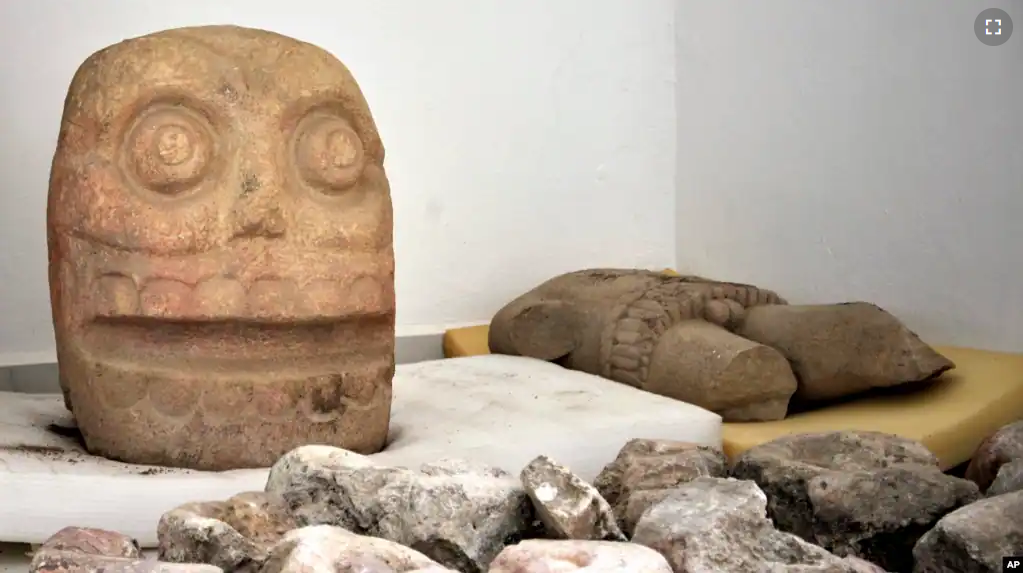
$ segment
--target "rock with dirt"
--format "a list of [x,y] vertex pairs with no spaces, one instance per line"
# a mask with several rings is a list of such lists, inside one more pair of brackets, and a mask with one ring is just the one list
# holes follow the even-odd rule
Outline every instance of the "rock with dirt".
[[608,503],[595,488],[574,474],[566,467],[558,464],[546,456],[538,456],[521,471],[520,479],[548,536],[554,539],[585,540],[626,541],[626,537],[619,527]]
[[671,494],[647,510],[639,520],[632,541],[656,550],[666,558],[675,573],[739,572],[768,573],[885,573],[880,568],[858,559],[844,559],[794,535],[776,530],[766,515],[767,500],[764,494],[752,481],[727,478],[699,477],[679,487]]
[[985,491],[985,495],[989,497],[1020,490],[1024,487],[1024,459],[1020,458],[1015,459],[1002,465],[999,470],[995,478],[990,485]]
[[913,549],[914,561],[913,573],[997,573],[1003,571],[1001,558],[1020,555],[1024,540],[1023,513],[1024,493],[1019,489],[1013,492],[986,498],[964,506],[943,517],[932,529],[922,536]]
[[913,565],[912,550],[918,539],[945,515],[979,498],[979,489],[973,482],[944,474],[938,466],[936,457],[922,444],[897,436],[873,432],[842,431],[838,432],[786,436],[755,447],[742,454],[731,469],[732,477],[754,480],[767,495],[769,514],[780,530],[793,533],[838,555],[859,557],[892,571],[908,571]]
[[160,519],[157,530],[159,557],[165,561],[204,563],[215,565],[230,573],[244,567],[259,565],[266,559],[268,550],[289,531],[299,527],[282,500],[275,495],[262,492],[243,492],[224,501],[195,502],[182,505],[164,514]]
[[473,463],[449,460],[423,466],[422,471],[368,464],[364,460],[321,446],[316,449],[292,453],[271,469],[266,490],[282,497],[301,525],[324,524],[338,526],[359,534],[383,538],[413,548],[445,566],[465,572],[482,572],[505,545],[525,537],[533,531],[534,511],[528,496],[517,478],[497,468],[485,468]]
[[671,568],[663,556],[650,548],[637,544],[625,542],[582,540],[526,540],[517,544],[506,547],[492,563],[488,573],[568,573],[576,570],[585,573],[673,573]]
[[986,492],[997,476],[1000,469],[1003,465],[1016,459],[1024,457],[1024,422],[1019,421],[1004,426],[983,441],[973,455],[966,471],[965,477],[977,483],[982,492]]
[[141,557],[141,550],[136,540],[122,533],[94,528],[74,527],[65,527],[45,541],[40,548],[48,550],[80,552],[95,555],[136,559]]
[[605,467],[595,480],[594,485],[604,498],[611,504],[620,526],[627,535],[631,534],[640,515],[649,507],[662,499],[675,488],[698,477],[724,477],[727,473],[727,460],[720,449],[683,442],[667,440],[632,439],[622,448],[615,459]]
[[434,572],[449,571],[423,554],[403,545],[383,539],[359,535],[338,527],[326,525],[316,525],[289,531],[271,550],[259,573],[404,573],[413,571]]
[[137,542],[131,538],[118,532],[90,528],[68,527],[61,530],[47,540],[35,551],[29,567],[29,573],[224,573],[221,569],[211,565],[187,563],[173,563],[143,558]]
[[277,495],[289,505],[292,515],[300,525],[325,524],[337,525],[357,532],[360,526],[356,521],[345,491],[331,486],[335,476],[357,468],[366,467],[379,467],[368,457],[342,449],[323,445],[307,445],[292,450],[283,456],[271,467],[265,489],[267,493]]

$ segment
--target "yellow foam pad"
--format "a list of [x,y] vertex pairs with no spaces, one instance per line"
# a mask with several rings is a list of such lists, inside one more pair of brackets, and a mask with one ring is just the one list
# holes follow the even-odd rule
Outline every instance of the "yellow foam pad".
[[[845,430],[877,431],[899,435],[921,442],[937,456],[944,470],[968,461],[982,440],[1004,425],[1021,419],[1024,384],[1022,355],[954,347],[935,347],[938,351],[955,362],[956,368],[933,383],[916,391],[882,396],[874,395],[791,416],[779,421],[752,423],[723,423],[723,445],[726,454],[732,459],[749,448],[788,434]],[[446,358],[488,354],[488,324],[446,331],[442,341]]]

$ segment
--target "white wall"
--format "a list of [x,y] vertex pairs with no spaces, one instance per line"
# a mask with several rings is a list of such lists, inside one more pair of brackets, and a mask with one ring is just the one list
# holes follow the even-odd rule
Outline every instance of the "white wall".
[[[773,288],[794,302],[873,301],[895,314],[930,342],[1017,351],[1022,349],[1022,116],[1022,44],[1024,21],[1020,1],[850,0],[682,0],[677,3],[678,142],[677,253],[680,267],[713,276],[754,282]],[[988,6],[1007,10],[1016,27],[1009,42],[997,48],[980,44],[973,32],[974,18]]]
[[369,101],[385,143],[395,209],[399,333],[441,331],[445,325],[486,321],[505,301],[553,274],[592,265],[667,267],[675,261],[673,180],[675,153],[673,3],[669,0],[515,0],[364,0],[266,0],[83,0],[0,1],[0,237],[0,365],[53,361],[46,277],[45,210],[47,180],[65,92],[76,67],[93,51],[120,40],[164,28],[213,23],[229,23],[266,28],[318,44],[336,54],[352,69]]

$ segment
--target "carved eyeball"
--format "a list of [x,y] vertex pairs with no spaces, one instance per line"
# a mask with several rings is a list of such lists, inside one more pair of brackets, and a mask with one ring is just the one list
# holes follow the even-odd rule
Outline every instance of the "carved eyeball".
[[212,138],[202,119],[184,109],[168,108],[153,111],[140,118],[132,130],[127,140],[128,160],[138,180],[147,188],[163,194],[174,195],[195,187],[204,178],[213,150]]
[[359,178],[362,172],[364,156],[363,145],[357,134],[345,120],[334,116],[324,115],[315,115],[305,120],[300,126],[295,149],[295,160],[299,171],[307,182],[329,193],[342,191],[354,184]]

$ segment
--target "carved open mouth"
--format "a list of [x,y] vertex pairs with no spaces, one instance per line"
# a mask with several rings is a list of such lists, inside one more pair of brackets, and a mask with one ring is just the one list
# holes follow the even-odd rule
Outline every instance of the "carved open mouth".
[[93,310],[97,320],[110,323],[123,319],[137,323],[139,319],[160,319],[177,322],[255,322],[273,324],[320,323],[338,320],[389,314],[394,307],[386,289],[376,278],[366,275],[337,280],[314,279],[303,283],[293,280],[274,278],[264,278],[246,281],[222,276],[212,276],[190,284],[180,280],[158,276],[139,279],[120,273],[104,273],[93,284]]
[[300,288],[298,282],[278,279],[262,279],[249,283],[216,276],[191,286],[181,281],[162,278],[143,280],[138,288],[132,278],[122,275],[105,274],[93,285],[94,316],[85,329],[84,343],[93,355],[150,364],[197,365],[207,368],[260,369],[335,363],[385,352],[393,332],[393,321],[384,288],[373,278],[359,277],[352,281],[314,281]]
[[163,255],[119,248],[82,237],[64,236],[62,268],[65,283],[76,286],[64,299],[64,313],[78,324],[80,348],[95,358],[157,367],[163,363],[175,369],[197,364],[206,369],[252,369],[312,366],[390,356],[394,337],[394,291],[389,284],[394,266],[390,258],[374,252],[347,250],[314,250],[285,242],[239,242],[198,253]]
[[343,364],[355,361],[363,362],[368,357],[387,355],[393,338],[393,323],[390,317],[368,317],[299,323],[269,323],[239,320],[179,321],[141,317],[96,318],[83,332],[82,346],[94,357],[134,363],[145,363],[153,367],[170,366],[176,369],[196,367],[204,369],[259,370],[290,368],[304,369],[322,364]]

